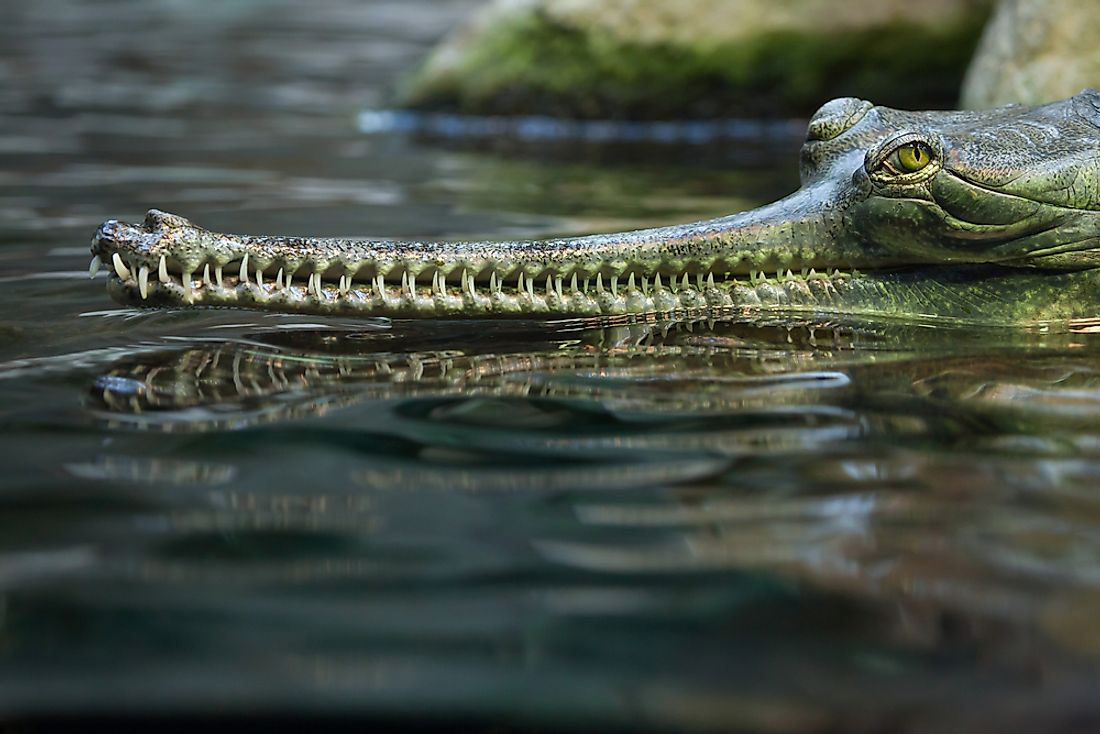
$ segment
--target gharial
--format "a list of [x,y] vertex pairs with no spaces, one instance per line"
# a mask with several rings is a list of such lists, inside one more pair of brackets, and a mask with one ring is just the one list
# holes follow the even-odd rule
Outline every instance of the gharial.
[[811,118],[800,156],[801,188],[784,199],[750,211],[694,223],[619,233],[523,242],[416,242],[232,235],[207,231],[178,216],[152,210],[140,226],[107,220],[92,238],[93,273],[101,263],[109,266],[108,290],[121,303],[157,306],[227,306],[325,314],[433,318],[451,317],[668,316],[709,309],[733,309],[1018,325],[1100,316],[1100,92],[1087,90],[1072,98],[1038,107],[1011,106],[985,111],[904,112],[850,97],[829,101]]

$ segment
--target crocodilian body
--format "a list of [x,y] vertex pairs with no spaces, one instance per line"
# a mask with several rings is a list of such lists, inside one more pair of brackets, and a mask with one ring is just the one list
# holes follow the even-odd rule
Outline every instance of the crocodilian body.
[[207,231],[178,216],[152,210],[140,226],[107,220],[92,238],[93,267],[108,266],[110,293],[122,303],[155,306],[234,306],[276,311],[413,318],[474,317],[643,316],[729,309],[1021,325],[1100,316],[1100,92],[1088,90],[1072,98],[1036,108],[1014,106],[978,112],[907,112],[844,97],[825,104],[812,118],[801,154],[801,188],[786,198],[754,210],[690,224],[584,237],[518,242],[415,242],[232,235]]

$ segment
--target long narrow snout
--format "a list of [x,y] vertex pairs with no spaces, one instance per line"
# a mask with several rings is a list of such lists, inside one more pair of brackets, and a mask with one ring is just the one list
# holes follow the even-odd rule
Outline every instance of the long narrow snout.
[[401,316],[576,315],[646,314],[759,302],[760,292],[788,283],[806,288],[862,265],[860,248],[835,241],[840,218],[823,186],[807,188],[759,209],[695,223],[628,232],[550,240],[509,242],[422,242],[250,236],[210,232],[180,217],[152,209],[140,226],[109,219],[100,226],[92,240],[93,267],[102,264],[111,268],[111,291],[118,300],[131,304],[259,307],[286,311]]

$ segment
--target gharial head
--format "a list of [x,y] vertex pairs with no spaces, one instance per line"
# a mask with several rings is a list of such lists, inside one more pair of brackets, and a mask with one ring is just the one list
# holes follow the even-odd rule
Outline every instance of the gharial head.
[[804,187],[843,180],[849,191],[833,191],[834,203],[846,207],[843,231],[889,259],[915,263],[998,263],[1010,266],[1079,269],[1100,265],[1100,92],[1089,89],[1072,98],[1034,108],[1017,105],[979,111],[909,112],[879,106],[854,98],[835,99],[821,107],[811,120],[801,154],[801,174]]
[[[1093,280],[1053,281],[1059,274],[1088,272],[1100,265],[1100,92],[1088,90],[1072,98],[1035,108],[1016,106],[972,112],[906,112],[847,97],[828,102],[812,117],[801,153],[802,187],[790,196],[760,208],[695,223],[628,232],[526,242],[414,242],[245,236],[210,232],[181,217],[153,210],[139,226],[108,220],[92,238],[93,266],[111,265],[110,290],[119,301],[147,305],[239,306],[284,311],[418,317],[674,314],[685,310],[759,306],[829,313],[954,314],[967,319],[1017,321],[1100,314],[1100,289]],[[1043,275],[1012,310],[995,303],[1013,299],[1022,278]],[[1005,272],[1016,273],[1014,284],[1004,285]],[[990,300],[984,312],[971,305]]]

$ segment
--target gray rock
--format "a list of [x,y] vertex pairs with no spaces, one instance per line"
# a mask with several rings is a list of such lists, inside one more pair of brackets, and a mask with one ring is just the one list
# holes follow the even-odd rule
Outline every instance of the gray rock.
[[977,52],[964,81],[960,103],[963,108],[977,109],[994,107],[1014,102],[1032,105],[1069,97],[1087,87],[1100,87],[1100,5],[1094,0],[1001,0],[982,38]]

